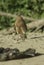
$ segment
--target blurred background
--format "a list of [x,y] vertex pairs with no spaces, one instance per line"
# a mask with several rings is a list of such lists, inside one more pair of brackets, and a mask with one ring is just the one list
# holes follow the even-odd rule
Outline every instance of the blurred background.
[[[0,11],[7,13],[9,13],[16,14],[16,15],[20,13],[21,14],[25,16],[31,17],[35,19],[40,19],[44,18],[44,0],[0,0]],[[7,28],[12,26],[12,23],[16,22],[14,21],[16,20],[11,17],[1,16],[0,17],[0,30]]]

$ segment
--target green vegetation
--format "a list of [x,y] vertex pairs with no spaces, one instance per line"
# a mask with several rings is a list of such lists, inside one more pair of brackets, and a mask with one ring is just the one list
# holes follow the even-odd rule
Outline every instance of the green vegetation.
[[[44,0],[0,0],[0,11],[7,12],[14,14],[19,14],[19,13],[23,15],[35,18],[39,19],[37,18],[44,18]],[[11,25],[13,21],[14,23],[13,18],[3,17],[5,16],[0,16],[0,29],[6,28],[11,26]]]

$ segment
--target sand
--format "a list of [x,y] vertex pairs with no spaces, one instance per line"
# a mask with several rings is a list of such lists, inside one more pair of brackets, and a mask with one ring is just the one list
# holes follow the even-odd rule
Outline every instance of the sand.
[[[40,32],[36,33],[33,33],[27,32],[27,39],[22,41],[23,40],[17,40],[19,36],[14,34],[14,33],[11,35],[7,34],[6,36],[5,32],[7,31],[4,30],[2,31],[0,31],[0,47],[8,48],[7,47],[13,48],[17,48],[21,51],[24,51],[29,48],[33,48],[37,50],[35,51],[42,54],[44,54],[44,33],[38,33]],[[7,61],[1,62],[0,61],[0,65],[44,65],[44,55],[41,55],[37,56],[29,58],[20,59]],[[35,38],[36,37],[38,38]]]

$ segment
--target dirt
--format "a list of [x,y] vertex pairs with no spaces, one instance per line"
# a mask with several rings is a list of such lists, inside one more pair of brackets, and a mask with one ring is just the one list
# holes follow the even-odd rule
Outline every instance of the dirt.
[[43,54],[43,55],[36,56],[34,57],[21,59],[13,60],[8,61],[0,62],[0,65],[44,65],[44,38],[44,33],[38,33],[40,32],[36,33],[33,33],[27,32],[27,39],[23,40],[19,39],[19,36],[14,34],[15,33],[11,34],[7,34],[8,31],[5,30],[1,31],[0,32],[0,47],[8,48],[7,47],[13,48],[17,48],[21,51],[24,51],[29,48],[33,48],[36,49],[36,52],[39,53]]

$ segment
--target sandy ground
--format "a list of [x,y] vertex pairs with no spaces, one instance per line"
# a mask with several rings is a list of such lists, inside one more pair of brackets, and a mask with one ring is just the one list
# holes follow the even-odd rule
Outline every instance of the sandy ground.
[[[44,33],[29,33],[28,31],[27,35],[27,39],[23,41],[21,40],[17,40],[19,36],[14,34],[14,33],[11,35],[5,35],[5,31],[0,31],[0,47],[8,48],[7,47],[13,48],[17,48],[21,51],[24,51],[29,48],[33,48],[37,50],[35,51],[42,54],[44,54]],[[8,61],[0,62],[0,65],[44,65],[44,55],[42,55],[38,56],[29,58],[22,59],[12,60]],[[35,38],[36,37],[38,38]]]

